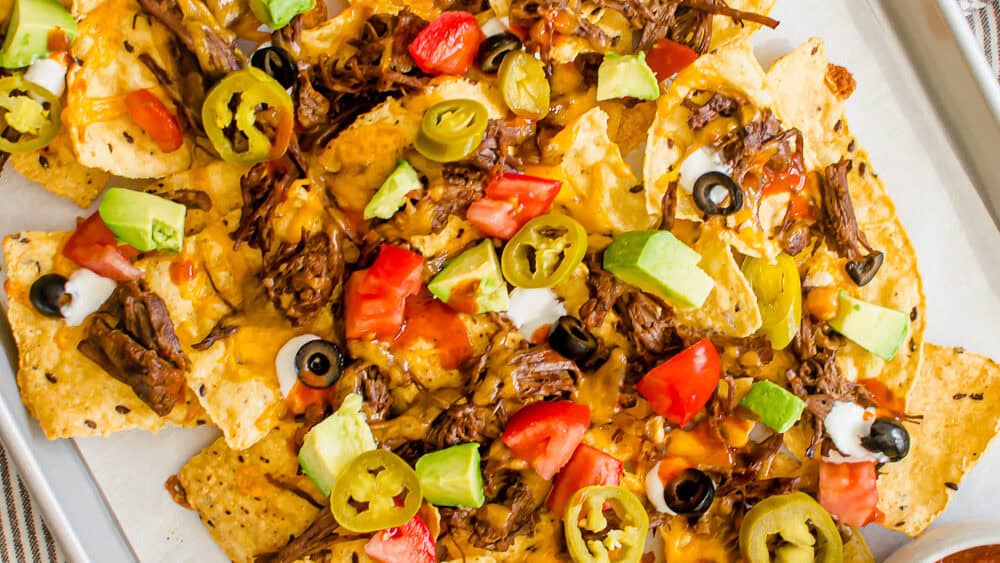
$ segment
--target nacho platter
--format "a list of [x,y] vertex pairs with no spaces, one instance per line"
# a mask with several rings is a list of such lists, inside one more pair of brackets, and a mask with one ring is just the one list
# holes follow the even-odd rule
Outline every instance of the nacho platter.
[[[81,443],[87,444],[88,445],[84,447],[89,447],[92,442],[93,441],[91,439],[85,440]],[[856,120],[852,120],[852,124],[854,124]],[[155,438],[159,438],[158,434]],[[153,442],[149,442],[152,443],[156,443],[155,441]],[[881,169],[881,168],[882,167],[878,168]],[[170,439],[170,437],[167,438]],[[114,440],[114,438],[111,439]]]

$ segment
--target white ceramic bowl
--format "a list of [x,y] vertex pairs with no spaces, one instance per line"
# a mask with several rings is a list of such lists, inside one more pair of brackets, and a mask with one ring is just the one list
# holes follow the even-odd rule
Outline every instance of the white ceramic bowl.
[[902,547],[886,559],[883,563],[933,563],[949,555],[974,547],[995,544],[1000,544],[1000,520],[981,520],[975,521],[953,523],[934,528],[921,535],[918,539]]

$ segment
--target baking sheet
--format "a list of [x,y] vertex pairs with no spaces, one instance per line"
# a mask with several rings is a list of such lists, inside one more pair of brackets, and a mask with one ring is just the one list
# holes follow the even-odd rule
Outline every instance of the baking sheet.
[[[762,30],[756,38],[758,55],[766,63],[813,35],[826,39],[829,59],[848,67],[858,80],[858,89],[847,107],[852,129],[869,152],[875,169],[884,179],[916,247],[928,297],[929,339],[940,344],[962,345],[974,351],[1000,358],[1000,292],[1000,261],[995,260],[1000,238],[931,105],[899,45],[879,21],[883,13],[864,0],[781,0],[773,15],[783,22],[777,31]],[[211,429],[166,430],[159,433],[127,432],[108,437],[47,443],[19,404],[8,365],[0,365],[0,400],[0,433],[18,461],[67,554],[76,561],[222,562],[226,560],[194,514],[173,504],[162,484],[184,461],[216,436]],[[80,211],[71,204],[34,187],[8,170],[3,177],[4,202],[0,207],[0,233],[29,229],[64,229]],[[993,448],[961,487],[943,522],[978,516],[1000,516],[1000,448]],[[884,556],[906,538],[871,526],[864,531],[877,555]],[[934,0],[882,0],[879,4],[904,2],[914,9],[932,6]]]

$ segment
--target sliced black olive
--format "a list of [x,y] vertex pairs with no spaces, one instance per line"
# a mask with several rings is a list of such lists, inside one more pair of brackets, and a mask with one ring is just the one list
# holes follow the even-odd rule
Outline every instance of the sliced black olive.
[[871,428],[869,435],[862,438],[862,444],[866,449],[883,454],[892,462],[900,461],[908,454],[910,447],[910,436],[907,430],[897,421],[891,418],[877,418]]
[[694,200],[699,209],[707,215],[728,215],[738,212],[743,206],[744,199],[742,190],[731,177],[721,172],[713,171],[705,174],[698,178],[693,189]]
[[317,339],[307,343],[298,350],[295,357],[295,362],[298,378],[305,386],[318,389],[328,388],[337,382],[341,375],[344,364],[343,356],[338,346],[334,343],[321,339]]
[[680,473],[672,482],[668,483],[664,489],[664,499],[668,507],[679,515],[694,516],[702,514],[710,508],[715,496],[715,485],[713,480],[705,473],[697,469],[689,468]]
[[881,251],[876,251],[861,259],[849,261],[846,265],[845,268],[850,278],[860,287],[869,283],[875,276],[884,262],[884,255]]
[[480,46],[477,58],[483,72],[488,73],[496,73],[504,57],[509,53],[521,48],[521,42],[517,37],[510,33],[503,33],[487,38]]
[[251,65],[261,70],[273,78],[286,89],[294,86],[298,73],[298,66],[292,56],[285,49],[274,46],[269,46],[256,50],[251,56]]
[[562,316],[551,328],[548,338],[548,342],[551,348],[566,358],[579,362],[585,361],[597,350],[598,344],[593,334],[589,332],[580,320],[571,316]]
[[40,314],[50,317],[62,317],[60,310],[62,299],[65,294],[65,285],[67,281],[65,277],[58,274],[51,273],[42,276],[35,281],[32,285],[29,292],[30,301]]

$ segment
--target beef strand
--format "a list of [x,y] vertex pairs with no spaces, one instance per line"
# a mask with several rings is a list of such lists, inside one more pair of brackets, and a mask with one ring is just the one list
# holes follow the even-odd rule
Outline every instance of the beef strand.
[[281,243],[275,252],[267,256],[262,274],[263,285],[272,303],[297,327],[311,320],[332,301],[344,275],[343,257],[333,237],[323,232],[310,235],[304,232],[296,244]]
[[130,386],[138,397],[160,416],[169,415],[178,400],[184,399],[185,373],[190,367],[189,360],[182,350],[165,304],[155,293],[145,290],[136,282],[121,283],[99,310],[88,318],[84,327],[84,336],[78,346],[79,351],[100,366],[113,377]]

